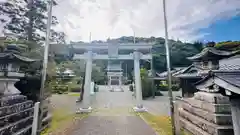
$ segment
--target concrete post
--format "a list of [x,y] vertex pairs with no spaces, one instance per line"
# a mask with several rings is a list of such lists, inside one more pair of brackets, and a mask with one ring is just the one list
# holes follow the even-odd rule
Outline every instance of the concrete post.
[[181,108],[180,103],[181,101],[180,100],[176,100],[175,102],[174,100],[174,110],[175,120],[174,118],[175,122],[174,125],[175,123],[175,131],[176,129],[175,134],[177,135],[181,135],[180,119],[180,118],[178,109]]
[[136,96],[137,104],[135,108],[134,106],[134,110],[137,112],[144,112],[146,111],[142,104],[142,88],[141,83],[140,68],[140,56],[141,58],[140,54],[141,56],[140,52],[135,51],[133,55],[134,55],[134,68],[135,82],[136,92]]
[[83,112],[87,112],[87,113],[92,111],[92,109],[90,106],[91,99],[90,101],[91,82],[92,66],[92,51],[88,51],[87,54],[86,65],[85,80],[84,88],[83,103],[83,107],[81,108],[80,109],[81,114]]
[[240,112],[240,99],[230,99],[231,109],[232,115],[232,119],[233,123],[234,133],[235,135],[239,135],[240,133],[240,122],[239,118]]
[[32,125],[32,131],[31,135],[37,135],[38,122],[39,112],[39,106],[40,102],[36,102],[34,106],[33,122]]
[[120,74],[119,79],[119,86],[123,85],[122,84],[122,76]]

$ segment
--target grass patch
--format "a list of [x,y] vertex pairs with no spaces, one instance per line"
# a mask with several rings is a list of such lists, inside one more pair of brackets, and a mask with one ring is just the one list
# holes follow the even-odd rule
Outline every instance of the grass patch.
[[68,93],[69,96],[80,97],[80,93]]
[[41,135],[47,135],[51,134],[55,135],[56,133],[56,135],[63,132],[69,132],[66,130],[72,130],[68,128],[73,128],[74,123],[75,122],[73,121],[80,120],[88,115],[89,114],[72,114],[67,111],[64,109],[58,109],[53,111],[53,116],[52,121],[50,127],[46,129],[46,130],[41,133]]
[[[137,115],[142,117],[159,135],[172,135],[172,128],[171,121],[171,117],[167,116],[158,116],[148,113],[137,113]],[[181,135],[190,135],[189,133],[185,132],[182,130],[181,133]]]
[[142,116],[140,117],[144,118],[149,125],[160,135],[172,135],[172,133],[171,118],[168,116],[156,116],[149,113],[137,113],[137,115]]

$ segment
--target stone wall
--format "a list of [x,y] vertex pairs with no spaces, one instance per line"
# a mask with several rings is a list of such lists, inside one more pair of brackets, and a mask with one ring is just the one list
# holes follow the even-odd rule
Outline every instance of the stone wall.
[[15,95],[13,96],[1,97],[0,100],[0,135],[29,135],[31,134],[31,130],[33,119],[34,108],[33,107],[33,102],[28,100],[27,101],[27,97],[22,95]]
[[177,101],[179,105],[179,106],[176,112],[175,112],[180,117],[176,119],[179,124],[180,128],[184,129],[185,131],[189,132],[194,135],[233,135],[232,119],[231,114],[231,110],[229,100],[227,97],[221,96],[223,95],[216,93],[198,92],[196,93],[195,93],[193,98],[181,98],[183,99]]

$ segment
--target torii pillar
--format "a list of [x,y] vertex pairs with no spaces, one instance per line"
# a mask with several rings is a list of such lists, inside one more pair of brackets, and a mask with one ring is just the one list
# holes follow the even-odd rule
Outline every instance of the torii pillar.
[[93,55],[92,51],[89,51],[85,54],[87,54],[86,64],[85,81],[84,86],[83,105],[80,109],[79,112],[82,113],[88,113],[92,111],[92,107],[90,105],[90,98],[91,98],[90,96],[91,92],[90,94],[91,88],[91,82],[92,66],[92,61],[93,61],[92,59]]
[[133,54],[134,62],[134,68],[135,82],[136,94],[136,98],[137,102],[135,107],[133,108],[135,112],[146,112],[146,110],[143,106],[142,101],[142,86],[141,82],[140,69],[140,63],[141,53],[137,51],[136,50]]

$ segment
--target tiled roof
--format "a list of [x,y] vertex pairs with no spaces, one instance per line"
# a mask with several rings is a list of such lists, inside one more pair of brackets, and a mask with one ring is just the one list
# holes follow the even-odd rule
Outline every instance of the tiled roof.
[[228,83],[240,88],[240,72],[235,71],[237,72],[232,71],[234,72],[229,71],[231,72],[220,72],[214,73],[215,76],[227,82]]
[[240,55],[236,55],[238,56],[231,57],[227,59],[223,59],[219,61],[219,70],[240,70]]
[[[180,74],[184,71],[185,71],[186,67],[176,67],[178,68],[174,68],[174,70],[171,70],[171,74],[174,76],[176,76]],[[156,73],[156,77],[165,78],[167,77],[168,73],[167,71],[160,73]]]
[[202,76],[197,73],[182,73],[184,74],[180,74],[175,77],[182,78],[190,78],[195,77],[193,78],[197,77],[201,77]]
[[233,55],[233,54],[234,53],[225,51],[217,50],[216,48],[210,47],[206,47],[208,48],[205,48],[199,53],[191,57],[188,57],[189,60],[200,60],[204,58],[204,57],[208,57],[217,58],[216,56],[227,57],[229,57]]
[[201,74],[200,76],[199,71],[200,71],[202,70],[195,65],[193,63],[192,65],[188,67],[183,69],[179,74],[175,75],[176,77],[181,78],[188,78],[197,77],[201,77]]
[[0,53],[0,60],[13,60],[20,61],[26,63],[31,63],[36,61],[36,60],[28,58],[29,57],[25,57],[17,54],[11,53]]

